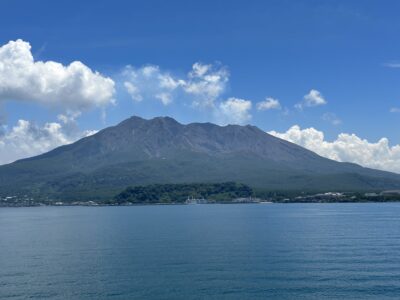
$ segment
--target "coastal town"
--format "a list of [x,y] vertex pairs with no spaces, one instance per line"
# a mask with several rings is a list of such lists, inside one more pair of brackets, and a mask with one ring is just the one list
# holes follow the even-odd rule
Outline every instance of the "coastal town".
[[[299,195],[289,197],[285,197],[281,195],[277,196],[271,196],[263,198],[259,197],[246,197],[234,198],[229,201],[220,201],[202,198],[196,198],[192,196],[188,196],[184,202],[158,203],[150,203],[153,204],[181,204],[185,205],[202,204],[254,204],[277,203],[339,203],[390,202],[400,202],[400,190],[388,190],[380,192],[368,192],[364,193],[354,192],[344,192],[306,193],[302,193]],[[132,203],[128,201],[123,203],[104,202],[102,201],[66,201],[54,200],[50,198],[44,198],[36,199],[28,195],[16,196],[18,195],[0,195],[0,207],[26,207],[49,206],[121,206],[140,205],[140,203]]]

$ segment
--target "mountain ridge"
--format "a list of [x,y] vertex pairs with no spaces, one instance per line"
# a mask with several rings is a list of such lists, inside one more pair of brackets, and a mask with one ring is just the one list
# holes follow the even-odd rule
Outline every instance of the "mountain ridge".
[[17,193],[25,193],[35,196],[74,200],[79,198],[98,199],[108,197],[128,186],[159,183],[214,182],[237,181],[259,189],[274,191],[279,190],[316,190],[320,191],[335,190],[379,190],[400,188],[400,175],[388,172],[365,168],[355,164],[338,162],[322,157],[311,151],[289,142],[273,136],[252,125],[231,125],[221,126],[211,123],[192,123],[184,125],[169,117],[158,117],[148,120],[134,116],[71,144],[62,146],[40,155],[20,160],[7,165],[0,166],[0,194]]

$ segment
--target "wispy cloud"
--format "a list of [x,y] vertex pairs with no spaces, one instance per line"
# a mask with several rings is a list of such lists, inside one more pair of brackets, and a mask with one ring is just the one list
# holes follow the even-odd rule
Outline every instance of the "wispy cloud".
[[393,68],[400,68],[400,62],[387,62],[389,63],[384,63],[383,65],[384,67]]
[[214,107],[216,102],[226,90],[226,86],[229,80],[229,73],[226,67],[218,65],[208,64],[204,64],[198,62],[194,63],[190,72],[185,76],[176,76],[167,71],[162,70],[159,66],[149,65],[143,67],[137,68],[130,66],[125,67],[122,74],[124,87],[134,101],[139,102],[145,99],[156,99],[165,105],[171,104],[178,95],[183,95],[190,101],[193,106],[204,108],[209,107]]
[[341,124],[342,124],[342,120],[338,118],[336,114],[332,113],[325,113],[322,115],[322,119],[327,122],[331,123],[333,125],[337,126]]
[[[155,100],[159,101],[165,106],[175,104],[181,105],[205,112],[215,120],[213,121],[221,125],[230,124],[243,124],[251,120],[252,116],[251,113],[252,105],[251,101],[234,97],[224,98],[224,94],[228,83],[230,74],[227,68],[218,63],[214,64],[205,64],[197,62],[192,65],[191,70],[185,75],[178,76],[170,72],[163,70],[158,66],[154,65],[149,65],[138,68],[131,66],[126,66],[122,73],[122,81],[126,91],[135,102],[139,103],[143,101]],[[276,100],[271,98],[267,103],[264,103],[264,108],[269,107],[269,109],[276,108],[280,105]]]
[[400,113],[400,108],[396,107],[394,107],[390,109],[390,112],[393,113]]

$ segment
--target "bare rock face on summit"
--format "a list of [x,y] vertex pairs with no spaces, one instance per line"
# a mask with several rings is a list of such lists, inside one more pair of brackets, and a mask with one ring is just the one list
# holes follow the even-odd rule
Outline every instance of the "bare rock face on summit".
[[178,183],[235,181],[247,184],[255,188],[274,191],[283,190],[346,191],[396,189],[400,188],[400,175],[366,168],[351,163],[342,163],[327,159],[301,147],[270,135],[256,127],[235,125],[221,126],[209,123],[195,123],[184,125],[168,117],[159,117],[149,120],[138,117],[132,117],[117,125],[103,130],[94,135],[82,139],[72,144],[60,147],[42,155],[22,160],[0,167],[0,193],[23,193],[35,195],[47,195],[55,199],[98,199],[107,197],[129,185],[138,185],[160,183]]

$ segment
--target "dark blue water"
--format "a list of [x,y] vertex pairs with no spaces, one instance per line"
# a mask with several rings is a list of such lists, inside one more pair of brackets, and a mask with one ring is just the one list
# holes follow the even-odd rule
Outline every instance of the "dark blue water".
[[266,299],[400,299],[400,204],[382,204],[299,204],[156,206],[117,207],[72,207],[0,208],[0,299]]

